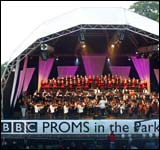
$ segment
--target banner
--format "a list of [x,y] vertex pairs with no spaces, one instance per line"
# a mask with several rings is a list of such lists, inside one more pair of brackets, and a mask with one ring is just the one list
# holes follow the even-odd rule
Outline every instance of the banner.
[[110,134],[112,130],[116,134],[155,134],[159,133],[159,121],[160,120],[157,119],[153,120],[1,120],[1,134]]

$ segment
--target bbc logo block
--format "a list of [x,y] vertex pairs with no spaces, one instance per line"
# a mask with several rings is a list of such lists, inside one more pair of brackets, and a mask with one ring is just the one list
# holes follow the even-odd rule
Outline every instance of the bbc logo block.
[[1,132],[4,133],[33,133],[37,132],[37,122],[1,122]]

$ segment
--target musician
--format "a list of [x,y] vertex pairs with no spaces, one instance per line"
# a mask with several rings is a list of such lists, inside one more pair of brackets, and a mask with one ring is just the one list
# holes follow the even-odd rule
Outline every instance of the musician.
[[95,78],[95,83],[97,87],[99,83],[99,77],[98,74]]
[[44,80],[41,80],[41,88],[44,89],[45,88],[45,84]]
[[136,85],[136,79],[134,77],[131,82],[131,88],[134,89],[135,89]]
[[97,87],[94,91],[95,95],[99,94],[101,92],[99,88]]
[[73,82],[71,78],[70,77],[69,84],[69,88],[72,89],[73,89]]
[[80,89],[81,89],[81,82],[80,78],[77,78],[77,88]]
[[104,89],[104,82],[103,78],[101,78],[100,83],[100,88],[103,89]]
[[65,88],[64,79],[65,78],[62,78],[61,83],[61,89],[64,89]]
[[127,79],[125,77],[124,82],[124,86],[123,84],[124,89],[127,89],[128,87]]
[[56,98],[57,96],[58,98],[63,96],[62,93],[63,92],[59,89],[56,94]]
[[146,95],[150,94],[149,93],[147,89],[145,87],[142,92]]
[[142,89],[146,89],[147,87],[147,82],[148,81],[144,80],[142,82]]
[[116,81],[114,76],[113,75],[111,80],[112,84],[112,88],[116,88]]
[[120,110],[120,115],[122,116],[124,112],[125,108],[125,104],[124,101],[122,105],[121,103],[119,108]]
[[57,80],[57,88],[60,88],[61,87],[61,83],[59,77]]
[[68,119],[69,117],[69,106],[67,102],[65,102],[63,108],[64,115],[64,119]]
[[109,78],[107,83],[109,84],[107,85],[109,90],[110,89],[112,88],[112,82]]
[[77,83],[76,77],[74,75],[73,80],[73,85],[74,89],[76,89]]
[[99,102],[99,107],[101,112],[101,116],[104,116],[105,114],[105,110],[106,106],[105,106],[107,103],[107,97],[105,100],[103,96],[102,96]]
[[57,108],[57,106],[54,102],[54,104],[50,103],[49,108],[50,112],[51,116],[50,114],[50,119],[55,119],[55,112]]
[[84,88],[87,89],[89,88],[89,84],[88,79],[85,75],[85,84]]
[[53,83],[53,88],[56,89],[57,89],[58,85],[57,87],[57,82],[54,78]]
[[47,93],[48,94],[45,88],[42,93],[42,97],[44,101],[46,98]]
[[90,75],[89,74],[88,79],[89,88],[91,88],[92,80],[92,76]]
[[79,102],[77,105],[78,113],[79,115],[79,119],[81,119],[84,111],[84,106],[82,102]]
[[27,107],[25,103],[25,99],[23,97],[21,101],[21,98],[19,101],[22,115],[22,118],[25,119],[26,117],[26,115]]
[[39,117],[40,117],[38,104],[34,103],[36,104],[32,104],[34,105],[35,117],[35,119],[39,119]]

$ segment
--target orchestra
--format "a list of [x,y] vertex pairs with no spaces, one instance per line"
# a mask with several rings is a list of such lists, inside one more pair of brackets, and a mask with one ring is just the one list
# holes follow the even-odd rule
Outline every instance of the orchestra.
[[29,97],[25,96],[30,101],[26,101],[28,112],[35,114],[35,119],[40,118],[43,114],[48,114],[49,118],[52,119],[60,118],[69,119],[77,116],[80,120],[84,115],[88,115],[92,116],[97,115],[108,116],[112,115],[116,117],[120,115],[121,116],[125,115],[129,117],[134,116],[136,113],[138,117],[147,115],[150,113],[159,112],[159,95],[153,94],[149,95],[147,88],[147,83],[145,80],[141,80],[121,77],[108,75],[94,76],[80,76],[78,75],[73,77],[70,76],[54,78],[50,80],[41,82],[41,89],[34,92],[33,97],[31,94]]

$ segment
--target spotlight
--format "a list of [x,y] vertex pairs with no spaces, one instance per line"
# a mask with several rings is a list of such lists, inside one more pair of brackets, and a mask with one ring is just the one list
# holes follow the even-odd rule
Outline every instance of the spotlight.
[[75,63],[75,65],[79,65],[79,60],[80,59],[76,58]]
[[41,49],[42,51],[46,51],[48,49],[48,45],[46,44],[41,44]]
[[111,48],[114,48],[116,46],[113,44],[111,44]]
[[129,61],[132,59],[128,58],[128,62]]
[[108,58],[107,61],[110,62],[110,58]]
[[138,54],[137,50],[136,52],[136,56]]
[[85,41],[84,33],[82,32],[81,31],[79,38],[79,40],[80,42]]
[[86,44],[84,42],[82,45],[82,48],[86,48]]
[[81,31],[78,37],[79,43],[80,41],[81,48],[86,48],[85,39],[85,37],[83,31]]
[[57,61],[60,59],[57,57],[56,60]]

